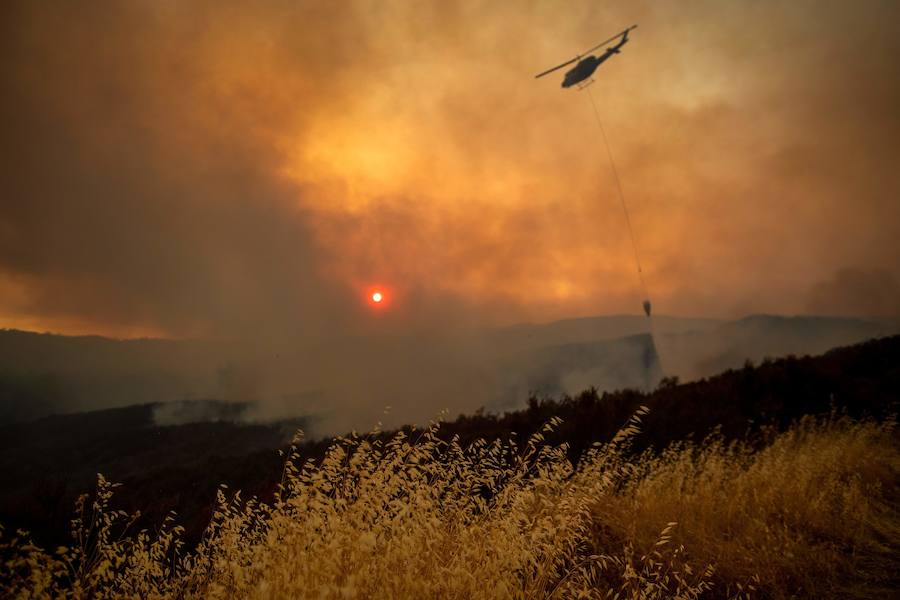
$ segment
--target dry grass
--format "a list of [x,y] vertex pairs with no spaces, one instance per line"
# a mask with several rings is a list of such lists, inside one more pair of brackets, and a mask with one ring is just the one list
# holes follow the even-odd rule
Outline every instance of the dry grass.
[[630,439],[637,434],[640,412],[611,443],[594,446],[575,469],[566,458],[566,448],[546,444],[542,436],[559,423],[553,421],[523,445],[479,442],[467,448],[437,439],[435,424],[412,441],[400,434],[385,444],[354,436],[337,440],[322,463],[301,462],[295,448],[287,458],[280,493],[272,505],[244,500],[221,489],[214,517],[198,549],[186,553],[178,542],[180,529],[168,522],[159,533],[120,534],[129,517],[108,508],[114,486],[100,477],[95,498],[79,507],[73,546],[49,553],[32,546],[21,532],[11,539],[0,538],[0,584],[11,597],[414,598],[580,598],[821,597],[874,593],[892,583],[885,578],[896,571],[898,530],[897,487],[900,459],[891,424],[855,423],[845,419],[806,420],[756,454],[741,444],[727,446],[713,439],[699,446],[676,445],[660,456],[628,459]]
[[716,597],[728,597],[757,589],[767,598],[881,598],[893,595],[900,558],[900,464],[893,422],[880,424],[834,417],[827,419],[806,418],[756,454],[746,443],[724,444],[714,437],[699,445],[677,444],[659,456],[637,461],[640,471],[616,494],[605,496],[595,504],[595,548],[609,548],[611,540],[624,540],[645,552],[652,547],[656,529],[667,520],[678,521],[677,539],[690,550],[690,565],[716,564],[715,584]]

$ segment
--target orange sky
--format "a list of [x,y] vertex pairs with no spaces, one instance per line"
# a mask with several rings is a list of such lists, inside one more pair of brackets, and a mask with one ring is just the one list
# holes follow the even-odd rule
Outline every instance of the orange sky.
[[[288,2],[254,2],[5,2],[2,13],[2,198],[0,202],[0,327],[122,335],[215,335],[295,329],[307,334],[369,327],[426,328],[640,311],[640,296],[628,235],[601,139],[585,92],[559,89],[561,74],[535,80],[533,75],[635,22],[640,25],[621,54],[601,67],[592,88],[615,154],[654,305],[665,314],[737,316],[753,312],[897,315],[900,298],[900,82],[895,61],[900,52],[900,5],[894,2],[569,2]],[[371,315],[365,293],[376,283],[389,291],[392,310]]]

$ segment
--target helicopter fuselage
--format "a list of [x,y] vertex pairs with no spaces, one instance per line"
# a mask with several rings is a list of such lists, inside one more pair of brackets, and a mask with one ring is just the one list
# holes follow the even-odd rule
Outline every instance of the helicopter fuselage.
[[562,88],[567,88],[577,84],[589,78],[601,64],[614,54],[619,53],[618,49],[609,49],[599,56],[589,56],[582,59],[571,69],[565,75],[562,84]]

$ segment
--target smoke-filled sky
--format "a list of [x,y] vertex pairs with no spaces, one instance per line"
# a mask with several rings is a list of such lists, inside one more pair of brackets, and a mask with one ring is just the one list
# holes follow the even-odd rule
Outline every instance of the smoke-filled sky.
[[[726,317],[756,312],[880,315],[899,313],[900,288],[900,4],[894,1],[458,2],[269,0],[256,2],[146,0],[127,2],[4,2],[0,12],[0,327],[117,335],[200,336],[426,330],[640,310],[641,297],[624,217],[587,93],[559,88],[562,72],[535,81],[534,75],[636,22],[630,44],[598,70],[592,91],[615,155],[652,299],[662,313]],[[383,286],[387,300],[376,313],[364,298],[374,286]]]

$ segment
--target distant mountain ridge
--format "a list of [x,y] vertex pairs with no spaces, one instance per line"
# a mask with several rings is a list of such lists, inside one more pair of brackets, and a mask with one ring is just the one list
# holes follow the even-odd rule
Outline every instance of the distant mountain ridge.
[[[535,393],[548,395],[575,394],[590,386],[602,392],[627,388],[650,390],[664,376],[676,376],[683,380],[692,380],[742,366],[747,361],[758,362],[768,357],[819,354],[833,348],[900,332],[899,324],[886,321],[836,317],[752,315],[735,321],[658,316],[651,322],[642,316],[587,317],[537,325],[519,325],[492,333],[515,350],[514,358],[499,361],[499,369],[503,372],[515,374],[509,388],[515,390],[520,406],[522,397]],[[517,405],[508,397],[494,408],[508,409]]]
[[[623,388],[652,389],[664,375],[691,380],[768,357],[822,353],[831,348],[900,332],[900,321],[833,317],[754,315],[735,320],[655,316],[652,321],[636,314],[567,319],[543,324],[523,324],[477,332],[457,338],[399,338],[363,340],[369,345],[361,348],[358,341],[335,340],[328,365],[335,378],[357,377],[374,415],[389,404],[408,410],[416,403],[402,405],[403,396],[412,392],[429,397],[434,405],[420,406],[420,414],[399,418],[412,421],[438,412],[441,406],[460,411],[473,410],[480,404],[496,411],[520,407],[531,394],[574,394],[590,386],[604,392]],[[315,414],[334,408],[350,391],[330,392],[323,382],[308,380],[317,367],[308,358],[323,354],[316,348],[283,353],[267,352],[248,342],[151,339],[116,340],[95,336],[67,336],[0,329],[0,424],[24,421],[48,415],[133,405],[207,398],[232,402],[262,402],[267,409],[258,411],[253,418],[280,418]],[[267,384],[265,369],[279,368],[280,387]],[[358,372],[372,356],[385,361],[385,367]],[[356,425],[339,422],[332,427],[346,430]],[[309,363],[307,372],[296,369]],[[419,379],[403,382],[411,374]]]
[[[538,324],[519,324],[494,330],[490,335],[495,338],[510,343],[557,345],[626,337],[649,332],[651,324],[644,315],[610,315],[608,316],[579,317]],[[727,322],[719,319],[676,317],[661,315],[652,317],[654,332],[671,334],[710,330]]]
[[850,345],[874,338],[893,335],[900,332],[900,324],[891,320],[812,316],[785,316],[760,314],[720,323],[710,330],[682,335],[661,334],[656,339],[666,373],[688,379],[708,376],[727,369],[740,367],[746,361],[758,362],[764,359],[792,355],[813,355],[822,353],[836,347]]
[[217,369],[228,363],[232,349],[224,344],[204,341],[152,339],[117,340],[95,336],[71,336],[8,330],[0,330],[0,423],[31,419],[52,414],[219,395],[216,378]]

